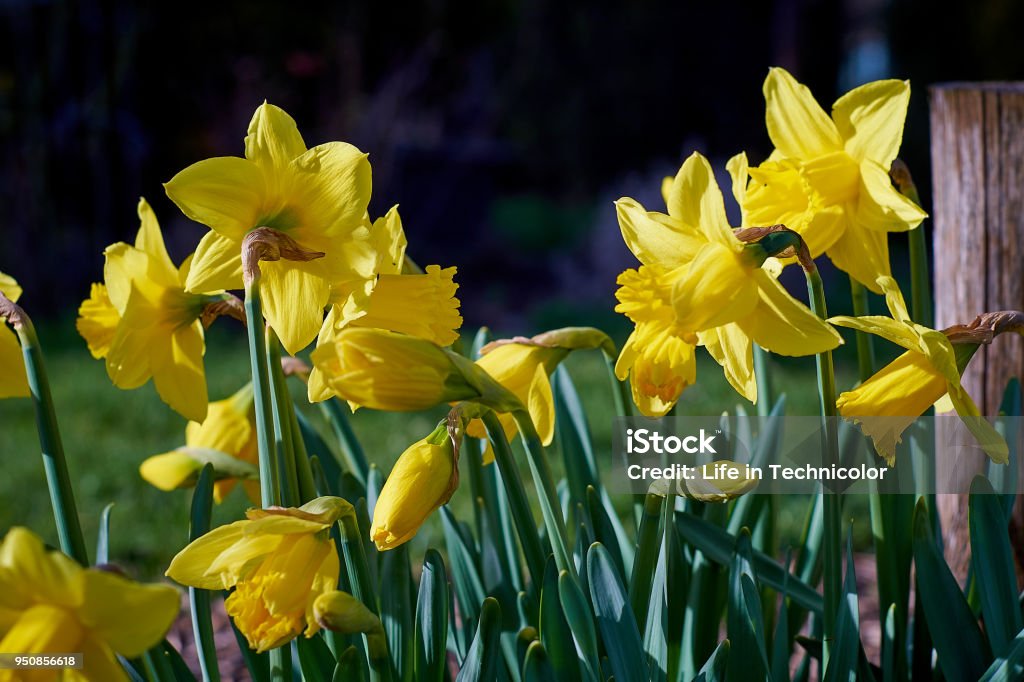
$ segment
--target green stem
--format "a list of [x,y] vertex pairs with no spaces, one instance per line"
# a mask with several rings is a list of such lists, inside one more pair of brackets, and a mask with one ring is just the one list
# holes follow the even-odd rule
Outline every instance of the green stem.
[[265,336],[265,327],[262,315],[260,295],[260,279],[258,275],[245,287],[245,308],[253,385],[262,507],[279,506],[281,502],[276,446],[272,434],[273,423],[271,383],[268,370]]
[[495,414],[488,410],[482,417],[503,482],[512,516],[522,547],[530,577],[535,589],[543,584],[545,553],[541,546],[537,530],[523,484],[516,466],[511,448],[505,436],[503,427]]
[[[291,424],[291,432],[293,440],[293,453],[295,460],[295,466],[298,477],[299,494],[301,503],[307,502],[317,497],[317,488],[311,462],[309,457],[298,421],[296,408],[290,400],[288,412]],[[324,456],[331,456],[328,452]]]
[[615,368],[616,358],[605,353],[603,355],[608,373],[612,386],[612,392],[616,414],[623,417],[630,417],[634,415],[632,399],[627,381],[623,380],[619,380],[615,372]]
[[774,404],[775,398],[772,388],[771,373],[768,361],[768,352],[754,343],[753,348],[753,359],[757,392],[757,400],[756,407],[758,416],[765,417],[769,415]]
[[579,578],[569,547],[568,536],[555,485],[544,451],[543,446],[528,413],[524,410],[512,413],[518,427],[536,489],[543,519],[553,550],[556,566],[559,571],[566,571],[575,579]]
[[46,480],[58,534],[61,550],[84,566],[90,565],[77,511],[73,492],[42,353],[34,327],[27,315],[22,314],[15,328],[20,340],[29,387],[34,406]]
[[366,485],[369,468],[368,460],[356,435],[351,426],[347,412],[348,408],[338,397],[333,397],[328,400],[320,403],[322,409],[334,431],[349,470],[364,487]]
[[[859,378],[862,383],[873,375],[875,364],[874,347],[871,335],[858,330],[855,334],[858,362]],[[851,276],[850,278],[851,294],[854,315],[858,317],[869,315],[868,289]]]
[[279,340],[274,330],[268,327],[266,333],[267,363],[270,380],[274,434],[280,472],[283,481],[282,492],[282,504],[289,507],[298,505],[300,498],[292,434],[292,420],[289,411],[291,402],[281,365],[281,348]]
[[[838,610],[842,587],[842,566],[841,549],[842,543],[841,498],[838,492],[823,492],[823,510],[824,532],[823,544],[824,584],[824,628],[822,669],[826,669],[835,631]],[[831,350],[816,355],[816,362],[826,458],[825,466],[838,465],[839,459],[835,378]],[[823,284],[817,269],[812,267],[805,270],[810,301],[812,311],[821,319],[827,319],[827,314]]]
[[[204,682],[219,682],[220,678],[212,624],[211,603],[211,594],[209,590],[190,587],[189,594],[193,629],[200,666]],[[194,542],[210,531],[213,493],[213,466],[207,462],[202,469],[193,494],[191,509],[189,532],[189,543]]]

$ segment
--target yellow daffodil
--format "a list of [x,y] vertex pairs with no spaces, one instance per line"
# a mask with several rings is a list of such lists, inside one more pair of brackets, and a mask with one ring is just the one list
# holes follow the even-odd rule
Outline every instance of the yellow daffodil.
[[443,403],[465,400],[476,400],[501,388],[470,361],[425,339],[373,328],[349,327],[338,332],[330,342],[318,346],[311,355],[311,359],[328,387],[353,406],[394,411],[413,411],[427,409]]
[[[331,296],[332,306],[317,339],[317,346],[330,345],[341,330],[349,326],[385,329],[425,339],[441,346],[448,346],[457,339],[462,320],[459,310],[460,301],[454,296],[458,286],[454,281],[456,267],[442,269],[436,265],[429,265],[423,273],[403,274],[406,240],[397,208],[393,207],[385,216],[374,222],[372,236],[377,255],[375,270],[377,276],[368,282],[342,283],[333,285]],[[308,397],[313,403],[326,399],[335,394],[324,381],[321,372],[314,367],[309,379]]]
[[320,497],[298,508],[250,509],[247,518],[215,529],[191,543],[174,557],[166,574],[181,584],[211,590],[234,589],[225,601],[225,609],[254,650],[261,652],[280,646],[302,633],[311,638],[320,628],[314,614],[314,603],[319,596],[336,590],[339,573],[339,560],[328,530],[343,515],[353,513],[351,505],[338,497]]
[[441,422],[431,434],[410,446],[397,460],[380,493],[375,506],[370,535],[379,550],[383,551],[400,546],[412,538],[429,515],[449,500],[456,490],[459,481],[458,466],[459,447],[458,416],[450,416],[448,420]]
[[256,227],[268,227],[285,234],[306,249],[326,254],[308,262],[284,260],[260,263],[263,312],[287,351],[294,354],[313,341],[321,327],[333,283],[367,281],[373,276],[374,256],[366,212],[371,192],[371,173],[367,155],[348,143],[330,142],[307,149],[293,119],[278,107],[264,103],[255,111],[245,139],[245,158],[217,157],[198,162],[180,172],[165,185],[166,192],[186,216],[212,229],[199,243],[187,282],[188,291],[199,292],[243,287],[241,253],[243,238]]
[[201,423],[207,415],[207,392],[203,361],[205,346],[203,327],[200,318],[205,305],[215,299],[209,296],[186,293],[184,286],[189,270],[190,259],[186,259],[179,269],[174,266],[167,253],[157,219],[146,201],[141,199],[137,208],[141,224],[134,246],[123,243],[114,244],[105,250],[106,263],[104,271],[106,286],[94,285],[90,296],[79,309],[78,330],[86,340],[94,357],[105,358],[108,375],[116,386],[123,389],[137,388],[152,378],[162,400],[188,419]]
[[[492,342],[483,348],[476,365],[516,396],[525,408],[543,444],[548,445],[553,441],[555,422],[555,409],[550,376],[571,351],[603,348],[610,354],[614,354],[613,343],[604,333],[592,328],[564,328],[546,332],[530,338],[519,337]],[[508,440],[519,431],[514,418],[509,412],[499,412],[498,417]],[[467,428],[467,433],[474,437],[486,439],[486,431],[481,420],[473,419]],[[490,463],[494,457],[490,442],[485,440],[484,464]]]
[[[14,331],[0,317],[0,398],[17,397],[29,397],[29,390],[20,343]],[[23,291],[14,279],[0,271],[0,292],[13,302],[17,301]]]
[[194,485],[199,472],[206,462],[212,462],[217,477],[213,492],[214,500],[220,503],[240,479],[250,500],[257,503],[260,497],[257,468],[257,448],[253,388],[248,384],[231,397],[210,403],[207,418],[201,423],[190,421],[185,429],[186,445],[173,451],[147,458],[140,466],[140,474],[149,483],[162,490],[171,490]]
[[[83,668],[61,678],[115,682],[129,679],[115,656],[136,657],[161,641],[179,611],[179,593],[169,585],[141,585],[108,571],[82,567],[63,554],[47,551],[39,538],[24,528],[16,527],[9,530],[0,548],[0,652],[38,654],[81,653]],[[2,681],[57,679],[57,671],[2,670],[0,676]]]
[[752,355],[753,342],[777,354],[800,356],[828,351],[842,342],[837,332],[790,295],[777,280],[777,260],[760,258],[734,235],[726,217],[723,199],[708,161],[696,152],[687,159],[667,190],[668,215],[647,211],[637,202],[626,197],[616,202],[620,227],[626,244],[643,265],[620,274],[617,311],[626,314],[637,326],[622,350],[615,370],[620,379],[630,376],[637,405],[647,416],[661,416],[668,412],[695,376],[694,345],[703,345],[725,371],[727,379],[739,393],[755,403],[757,398]]
[[800,233],[814,258],[825,252],[836,266],[879,294],[876,278],[890,275],[887,234],[916,228],[926,216],[924,211],[894,188],[888,174],[900,147],[910,93],[909,82],[897,80],[875,81],[851,90],[834,103],[831,117],[822,110],[806,86],[799,83],[784,69],[772,68],[764,84],[767,129],[775,150],[765,163],[750,168],[743,153],[730,161],[734,193],[744,212],[744,224],[764,226],[781,223]]
[[[895,451],[904,430],[933,404],[947,397],[958,414],[989,456],[998,463],[1007,463],[1009,451],[1004,440],[981,414],[977,406],[960,384],[961,372],[978,346],[954,346],[944,333],[915,323],[911,320],[902,295],[895,281],[889,277],[879,277],[876,284],[884,293],[891,316],[835,317],[829,320],[834,324],[877,335],[905,348],[906,352],[855,389],[841,394],[836,401],[840,414],[859,423],[866,434],[870,436],[877,450],[892,466],[895,462]],[[958,353],[958,347],[968,352]]]

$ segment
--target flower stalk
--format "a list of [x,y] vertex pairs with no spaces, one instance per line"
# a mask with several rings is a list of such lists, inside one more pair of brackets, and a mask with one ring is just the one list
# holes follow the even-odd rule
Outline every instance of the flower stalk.
[[6,319],[14,328],[20,341],[26,373],[34,406],[46,480],[62,551],[83,566],[89,565],[88,555],[82,532],[54,407],[42,352],[36,332],[30,319],[21,307],[0,293],[0,318]]

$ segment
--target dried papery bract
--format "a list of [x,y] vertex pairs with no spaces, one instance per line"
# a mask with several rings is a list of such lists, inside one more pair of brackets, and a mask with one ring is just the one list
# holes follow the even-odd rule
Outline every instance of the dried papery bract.
[[297,262],[308,262],[324,257],[325,253],[304,248],[291,237],[284,233],[269,227],[264,226],[256,228],[248,233],[242,241],[242,256],[243,278],[244,283],[247,288],[261,275],[259,263],[265,261],[272,261],[287,260]]

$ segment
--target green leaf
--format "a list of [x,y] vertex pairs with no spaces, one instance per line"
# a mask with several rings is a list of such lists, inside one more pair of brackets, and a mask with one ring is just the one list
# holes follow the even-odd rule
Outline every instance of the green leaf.
[[632,572],[628,589],[632,609],[638,620],[638,627],[644,627],[648,610],[648,605],[652,600],[651,589],[656,567],[660,561],[659,550],[661,546],[659,528],[661,511],[666,498],[658,495],[648,494],[645,499],[638,532]]
[[587,564],[588,582],[595,615],[602,638],[615,678],[618,682],[643,681],[649,679],[642,643],[635,619],[618,575],[618,571],[608,551],[599,543],[593,543],[587,554]]
[[[789,620],[788,613],[790,602],[784,595],[781,600],[780,608],[772,643],[771,668],[771,675],[774,682],[790,682],[790,663],[792,643],[789,632]],[[790,562],[790,553],[788,550],[783,564],[788,566]],[[783,579],[783,590],[787,589],[788,573]]]
[[109,503],[104,508],[101,514],[96,547],[96,565],[106,564],[110,562],[109,552],[110,524],[110,516],[115,503]]
[[379,593],[381,608],[381,619],[392,660],[401,680],[411,681],[414,667],[413,629],[414,613],[413,599],[414,589],[407,543],[383,554]]
[[466,652],[473,637],[473,629],[480,614],[479,609],[486,596],[476,565],[476,559],[456,520],[446,505],[440,509],[447,550],[452,572],[452,580],[461,626],[460,631],[455,633],[461,640],[461,650]]
[[1018,633],[1005,653],[997,658],[981,677],[979,682],[1001,682],[1007,680],[1018,680],[1024,678],[1024,631]]
[[835,639],[830,652],[825,677],[830,680],[850,680],[856,682],[858,662],[861,645],[859,635],[859,614],[852,540],[852,527],[850,527],[847,536],[847,570],[843,587],[843,593],[839,605]]
[[[326,487],[320,490],[321,495],[337,495],[339,491],[337,487],[342,475],[342,468],[335,450],[329,447],[326,442],[301,410],[296,407],[294,411],[299,426],[299,430],[307,452],[311,461],[316,456],[323,473],[323,482]],[[314,476],[316,479],[316,472],[314,467]]]
[[[759,581],[788,596],[803,608],[821,614],[823,603],[821,594],[797,577],[787,573],[786,569],[773,559],[761,552],[753,549],[751,561],[753,570]],[[737,538],[722,529],[688,512],[682,512],[677,523],[678,532],[689,543],[701,551],[711,560],[723,565],[729,564],[736,547]]]
[[553,670],[546,652],[540,641],[533,641],[527,649],[523,666],[523,678],[524,682],[559,682]]
[[753,578],[751,563],[752,549],[749,531],[743,528],[737,540],[736,548],[732,558],[729,577],[726,630],[733,654],[729,661],[727,678],[737,679],[742,676],[752,679],[762,679],[770,677],[760,600]]
[[[764,467],[769,458],[776,456],[781,445],[786,399],[783,394],[776,402],[769,415],[759,420],[761,427],[750,460],[751,466]],[[770,496],[752,494],[739,496],[734,504],[727,528],[729,533],[736,535],[743,526],[753,528],[758,520],[758,512],[767,502]]]
[[597,638],[591,609],[579,584],[565,571],[560,571],[558,579],[558,592],[561,605],[580,656],[581,664],[585,674],[590,680],[597,680],[600,669]]
[[593,527],[596,540],[602,544],[608,552],[614,563],[619,573],[620,579],[624,581],[629,577],[623,558],[623,554],[620,550],[614,528],[601,502],[600,495],[593,486],[588,486],[586,493],[586,504]]
[[988,643],[983,636],[964,595],[936,546],[927,508],[923,500],[919,500],[914,514],[914,553],[919,600],[944,676],[951,680],[977,680],[990,664],[991,658]]
[[694,679],[694,682],[722,682],[726,679],[725,674],[729,658],[730,650],[730,640],[724,639],[716,648],[712,654],[704,664]]
[[477,630],[462,667],[457,677],[457,682],[488,682],[497,679],[497,674],[499,658],[499,640],[501,629],[501,610],[497,600],[488,597],[483,603],[480,614]]
[[980,597],[985,626],[993,652],[998,656],[1007,649],[1018,632],[1024,629],[1024,623],[1017,601],[1017,584],[1012,551],[1009,538],[1008,523],[1000,497],[995,493],[987,479],[979,475],[972,482],[969,500],[969,526],[971,546],[971,560],[974,578]]
[[563,611],[559,595],[558,580],[558,572],[553,556],[549,556],[545,569],[544,583],[541,591],[539,625],[539,637],[549,655],[549,660],[559,680],[566,682],[580,679],[580,668],[576,648],[572,635],[572,631]]
[[331,682],[349,682],[352,680],[360,680],[364,679],[366,674],[364,664],[364,658],[360,653],[359,649],[355,645],[351,645],[342,652],[338,657],[337,662]]
[[349,407],[336,397],[332,397],[328,400],[319,403],[332,428],[340,446],[342,456],[346,463],[346,469],[359,480],[361,484],[366,485],[369,466],[365,453],[349,421]]
[[[211,593],[207,590],[190,587],[189,594],[193,629],[201,671],[205,682],[216,682],[220,679],[217,655],[213,631],[211,605]],[[193,542],[210,531],[212,510],[214,474],[212,464],[206,463],[200,472],[196,486],[193,492],[190,514],[189,542]]]
[[432,549],[428,549],[423,562],[416,610],[415,649],[416,654],[414,680],[426,682],[440,682],[444,679],[446,667],[446,646],[448,634],[449,589],[447,576],[441,555]]
[[649,603],[641,608],[647,613],[644,618],[643,647],[647,655],[647,662],[652,682],[661,682],[668,679],[669,669],[669,648],[668,641],[669,633],[668,612],[669,608],[667,576],[669,560],[667,545],[663,545],[655,568],[653,582],[649,590]]
[[329,682],[333,677],[333,672],[336,667],[336,662],[323,638],[318,635],[311,638],[297,637],[294,641],[303,678],[305,682]]
[[881,665],[883,676],[883,682],[894,682],[898,679],[906,679],[897,676],[896,661],[896,626],[895,605],[890,605],[887,611],[883,626],[882,638]]

